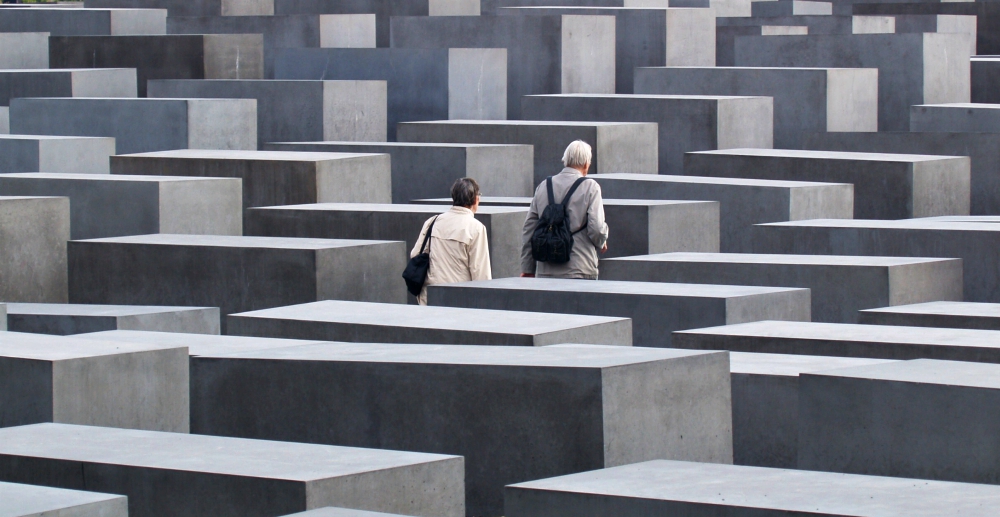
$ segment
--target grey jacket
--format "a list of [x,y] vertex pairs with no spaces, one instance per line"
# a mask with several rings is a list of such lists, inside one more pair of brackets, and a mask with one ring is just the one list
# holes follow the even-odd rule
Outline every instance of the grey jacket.
[[[580,185],[567,205],[567,211],[571,227],[575,231],[583,226],[586,219],[588,228],[574,235],[574,242],[569,263],[562,264],[536,263],[532,257],[530,240],[537,224],[540,215],[548,205],[548,197],[546,183],[542,182],[537,188],[523,228],[521,261],[523,273],[535,274],[540,277],[598,279],[598,252],[605,244],[608,238],[609,232],[605,219],[601,190],[597,182],[592,180],[587,180]],[[553,177],[553,190],[555,201],[560,202],[576,180],[582,176],[580,172],[572,168],[564,168],[561,172]]]

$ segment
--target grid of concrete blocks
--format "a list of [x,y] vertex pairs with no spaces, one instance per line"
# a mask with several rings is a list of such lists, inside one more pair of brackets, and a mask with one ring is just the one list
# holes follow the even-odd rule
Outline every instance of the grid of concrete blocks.
[[[872,0],[101,0],[45,4],[0,3],[0,516],[131,517],[589,517],[676,516],[987,517],[1000,513],[1000,106],[1000,3]],[[610,237],[597,280],[521,278],[522,229],[532,196],[545,178],[558,172],[566,144],[579,139],[594,147],[590,176],[602,190]],[[493,280],[430,286],[427,306],[418,305],[399,278],[424,221],[450,207],[449,186],[464,176],[478,180],[484,194],[475,217],[487,227]]]

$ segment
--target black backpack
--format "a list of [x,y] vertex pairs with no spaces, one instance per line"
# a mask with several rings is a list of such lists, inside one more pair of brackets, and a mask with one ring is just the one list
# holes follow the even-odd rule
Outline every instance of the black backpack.
[[410,259],[402,275],[407,287],[408,291],[415,296],[419,296],[424,286],[429,269],[430,257],[430,241],[433,228],[437,218],[437,215],[431,222],[421,245],[421,253]]
[[573,184],[560,203],[555,203],[553,191],[552,176],[546,179],[549,202],[540,217],[531,238],[532,257],[538,262],[544,262],[554,264],[561,264],[569,261],[574,239],[574,235],[587,227],[587,220],[585,216],[583,226],[575,231],[571,230],[566,205],[579,186],[585,181],[585,177],[580,178]]

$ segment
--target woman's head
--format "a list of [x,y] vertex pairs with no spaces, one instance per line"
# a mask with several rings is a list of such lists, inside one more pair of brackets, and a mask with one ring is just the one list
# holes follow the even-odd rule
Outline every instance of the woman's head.
[[473,209],[473,207],[478,207],[480,192],[479,184],[474,180],[470,178],[459,178],[453,185],[451,189],[451,195],[453,202],[453,206],[458,206]]
[[565,167],[570,167],[580,170],[585,173],[591,163],[592,157],[592,149],[590,145],[581,140],[575,140],[566,149],[562,161]]

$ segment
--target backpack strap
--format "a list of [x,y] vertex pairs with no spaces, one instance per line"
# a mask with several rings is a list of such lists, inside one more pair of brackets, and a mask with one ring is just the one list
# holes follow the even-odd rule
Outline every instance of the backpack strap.
[[554,205],[555,203],[553,188],[552,176],[549,176],[546,180],[548,199],[549,205]]
[[[565,211],[566,207],[565,205],[570,199],[577,189],[587,178],[582,176],[581,178],[577,179],[564,197],[562,201]],[[571,233],[574,235],[579,232],[584,230],[588,225],[588,219],[585,214],[583,225],[577,230]]]
[[424,251],[425,247],[429,255],[430,248],[429,244],[434,224],[436,223],[436,219],[440,216],[436,216],[431,222],[424,239],[421,245],[421,254],[426,252]]

